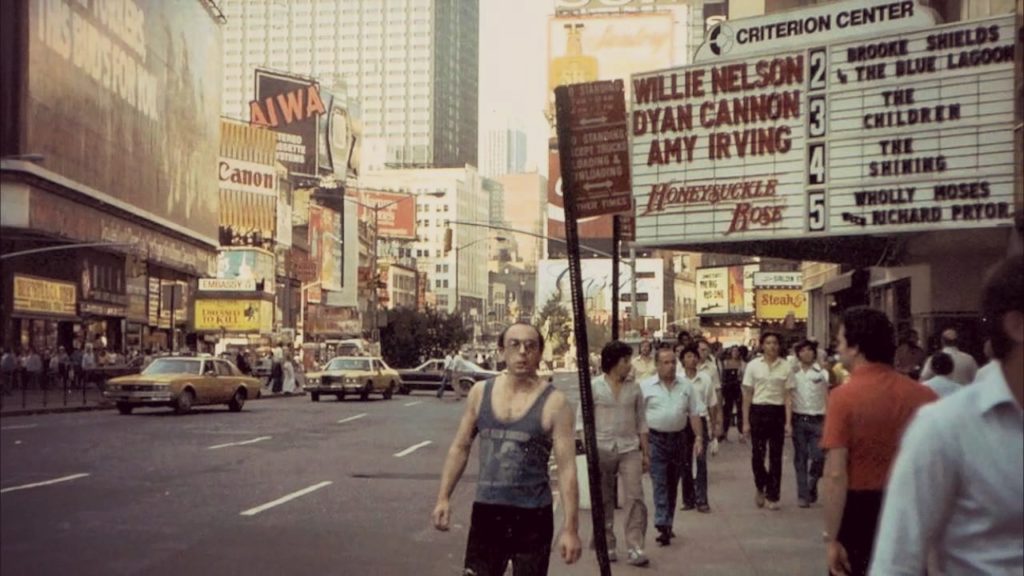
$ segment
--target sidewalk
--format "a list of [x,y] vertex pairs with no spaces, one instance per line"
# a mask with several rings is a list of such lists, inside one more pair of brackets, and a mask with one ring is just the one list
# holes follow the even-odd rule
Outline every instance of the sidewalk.
[[[66,396],[63,389],[53,389],[46,391],[31,389],[24,391],[20,389],[12,391],[11,395],[1,396],[0,417],[6,417],[53,413],[63,413],[114,409],[115,405],[102,397],[101,393],[96,387],[89,387],[84,394],[82,389],[68,389]],[[300,391],[293,394],[272,394],[265,388],[259,399],[290,398],[299,398],[305,395],[304,391]]]
[[[654,539],[658,535],[653,528],[654,509],[649,475],[644,477],[644,493],[648,508],[647,554],[651,562],[645,569],[627,565],[623,530],[624,510],[616,510],[616,528],[619,562],[612,564],[613,574],[638,574],[644,571],[677,575],[726,576],[769,575],[786,576],[821,575],[827,573],[824,561],[825,550],[821,540],[823,512],[820,503],[806,509],[797,508],[791,443],[788,438],[783,464],[782,510],[775,512],[756,508],[750,460],[750,445],[736,442],[736,430],[731,430],[731,442],[723,444],[717,456],[709,458],[709,503],[712,509],[710,514],[676,510],[674,529],[678,537],[667,547],[660,547]],[[550,575],[599,575],[595,551],[588,549],[592,533],[591,510],[580,510],[580,533],[584,548],[583,558],[576,565],[566,566],[558,555],[557,548],[553,550]],[[556,518],[556,547],[557,529],[562,520]]]

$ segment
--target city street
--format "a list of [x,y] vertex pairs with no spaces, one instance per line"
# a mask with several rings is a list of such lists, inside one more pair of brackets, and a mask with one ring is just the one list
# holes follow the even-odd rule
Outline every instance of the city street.
[[[113,411],[6,418],[0,424],[0,509],[0,570],[4,575],[235,574],[457,574],[462,561],[476,469],[475,452],[453,502],[453,530],[446,534],[434,531],[429,524],[443,458],[464,403],[422,392],[387,400],[310,403],[306,397],[250,402],[239,415],[220,408],[206,408],[184,418],[163,410],[142,410],[127,418]],[[793,502],[792,469],[787,463],[782,512],[772,513],[753,508],[746,445],[731,443],[710,465],[712,515],[677,513],[677,541],[665,550],[650,541],[651,571],[693,574],[774,574],[790,576],[821,573],[820,509],[798,510]],[[579,565],[567,568],[553,556],[551,574],[595,574],[594,554],[587,552]],[[575,400],[574,375],[558,374],[555,382]],[[581,537],[589,542],[589,511],[581,512]],[[616,574],[638,570],[616,564]]]

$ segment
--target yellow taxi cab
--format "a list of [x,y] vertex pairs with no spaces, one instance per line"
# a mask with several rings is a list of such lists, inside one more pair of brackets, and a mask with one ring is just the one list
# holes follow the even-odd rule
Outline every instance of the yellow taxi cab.
[[380,357],[362,356],[337,357],[328,362],[323,371],[307,373],[304,389],[309,392],[312,402],[318,402],[322,394],[336,396],[338,400],[342,400],[346,394],[358,394],[363,401],[367,400],[370,394],[381,393],[384,399],[389,399],[402,387],[402,381],[398,372],[387,365]]
[[236,412],[241,411],[247,399],[260,397],[260,381],[244,375],[231,363],[225,360],[211,357],[164,357],[156,359],[139,374],[114,378],[106,383],[103,394],[106,398],[115,402],[120,414],[129,415],[135,407],[172,407],[179,414],[189,412],[194,405],[227,404],[230,410]]

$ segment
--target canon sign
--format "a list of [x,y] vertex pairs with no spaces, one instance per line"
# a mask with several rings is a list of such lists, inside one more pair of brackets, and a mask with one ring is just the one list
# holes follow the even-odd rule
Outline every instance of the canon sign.
[[232,190],[267,195],[277,195],[275,171],[273,167],[235,159],[221,157],[218,166],[218,177],[221,190]]

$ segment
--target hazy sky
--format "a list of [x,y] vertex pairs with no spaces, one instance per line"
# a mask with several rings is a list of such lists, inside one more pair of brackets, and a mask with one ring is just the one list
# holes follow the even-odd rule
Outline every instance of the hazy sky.
[[487,130],[493,127],[504,127],[509,120],[521,122],[527,130],[527,171],[536,170],[547,175],[547,151],[548,125],[543,115],[547,80],[547,28],[548,16],[553,13],[553,2],[549,0],[510,1],[506,0],[480,0],[480,73],[479,84],[480,140],[481,158]]

